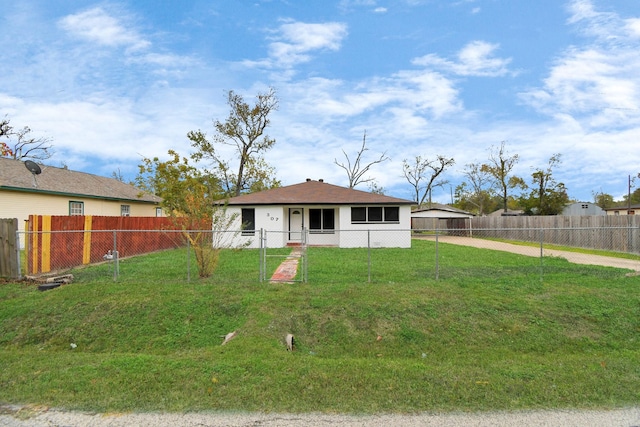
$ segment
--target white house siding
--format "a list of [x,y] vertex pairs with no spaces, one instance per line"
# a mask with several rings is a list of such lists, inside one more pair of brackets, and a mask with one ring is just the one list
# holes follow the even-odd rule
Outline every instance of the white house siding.
[[247,244],[251,248],[259,248],[260,228],[267,233],[267,247],[284,247],[287,243],[298,241],[297,236],[289,236],[289,208],[298,208],[303,210],[304,227],[308,229],[310,209],[335,209],[335,232],[309,232],[307,243],[311,245],[322,245],[346,247],[367,247],[370,241],[371,247],[411,247],[410,214],[410,206],[400,206],[400,222],[391,224],[377,223],[351,224],[351,206],[317,205],[305,205],[300,206],[229,206],[226,211],[230,215],[238,215],[234,227],[238,231],[241,225],[241,214],[242,208],[255,208],[255,221],[256,233],[252,236],[237,235],[237,245]]
[[409,205],[399,207],[399,215],[400,219],[399,223],[359,223],[355,224],[351,223],[351,206],[342,206],[340,209],[340,218],[341,228],[339,246],[344,248],[365,247],[369,245],[372,247],[396,247],[407,248],[411,247],[411,229],[410,217],[411,209]]
[[[260,248],[260,229],[279,233],[272,234],[271,238],[267,242],[268,247],[282,247],[282,225],[284,218],[282,207],[242,206],[244,207],[229,206],[227,209],[227,215],[235,215],[236,217],[229,231],[235,234],[235,241],[231,246],[245,246],[251,248]],[[242,219],[241,217],[242,209],[255,209],[255,225],[256,231],[252,234],[236,232],[242,228]]]

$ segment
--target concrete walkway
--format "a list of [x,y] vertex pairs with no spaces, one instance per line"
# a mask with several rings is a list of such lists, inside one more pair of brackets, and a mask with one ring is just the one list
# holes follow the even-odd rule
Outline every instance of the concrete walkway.
[[269,283],[293,283],[295,276],[296,278],[299,261],[302,256],[303,250],[299,247],[294,247],[292,251],[282,263],[281,263],[272,276]]
[[[640,260],[634,260],[573,252],[549,249],[543,248],[543,256],[561,257],[572,263],[590,265],[595,265],[619,268],[632,270],[636,272],[640,272]],[[518,245],[477,238],[452,236],[438,236],[438,242],[441,243],[453,244],[502,251],[528,256],[536,257],[540,257],[540,247]],[[435,241],[435,236],[421,236],[416,238]]]

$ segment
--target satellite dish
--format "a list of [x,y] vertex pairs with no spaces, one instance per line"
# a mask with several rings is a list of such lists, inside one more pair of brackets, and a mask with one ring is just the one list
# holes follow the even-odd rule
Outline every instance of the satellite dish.
[[33,187],[37,187],[36,175],[40,174],[42,171],[39,165],[36,163],[30,160],[26,160],[24,163],[26,168],[32,173],[33,177]]
[[39,165],[36,163],[30,160],[26,160],[24,163],[26,168],[34,175],[39,175],[42,171]]

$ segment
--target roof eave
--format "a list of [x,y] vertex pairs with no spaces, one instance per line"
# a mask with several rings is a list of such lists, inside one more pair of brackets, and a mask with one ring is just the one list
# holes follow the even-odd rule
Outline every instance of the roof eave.
[[45,194],[59,196],[63,196],[83,198],[96,199],[114,201],[126,201],[142,203],[153,204],[158,205],[159,201],[141,199],[101,196],[84,194],[80,193],[60,192],[48,190],[43,190],[35,188],[14,187],[8,186],[0,186],[0,190],[28,193]]

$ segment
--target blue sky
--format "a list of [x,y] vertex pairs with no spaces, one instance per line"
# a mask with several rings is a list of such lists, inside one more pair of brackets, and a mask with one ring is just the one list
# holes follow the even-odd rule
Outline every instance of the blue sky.
[[[224,92],[232,89],[252,102],[254,95],[273,85],[281,102],[267,133],[278,142],[266,156],[284,185],[320,178],[338,185],[347,185],[346,173],[333,162],[344,160],[343,150],[354,157],[366,129],[370,160],[385,152],[392,159],[373,169],[371,174],[389,195],[411,199],[412,189],[402,175],[402,160],[441,155],[454,158],[457,163],[444,174],[453,187],[462,181],[465,164],[487,161],[490,147],[506,141],[508,151],[521,157],[515,172],[529,182],[533,168],[544,168],[552,154],[561,153],[563,162],[554,173],[575,200],[592,201],[594,192],[606,192],[619,199],[627,190],[627,176],[640,173],[640,2],[625,0],[245,0],[212,1],[126,0],[122,1],[48,0],[1,1],[3,64],[0,80],[0,113],[9,117],[15,127],[30,126],[36,136],[51,137],[56,154],[48,163],[108,176],[118,169],[128,181],[134,179],[141,157],[165,156],[169,148],[188,155],[190,148],[186,134],[191,130],[213,131],[212,119],[224,120],[228,113]],[[450,187],[434,191],[435,201],[450,202]]]

